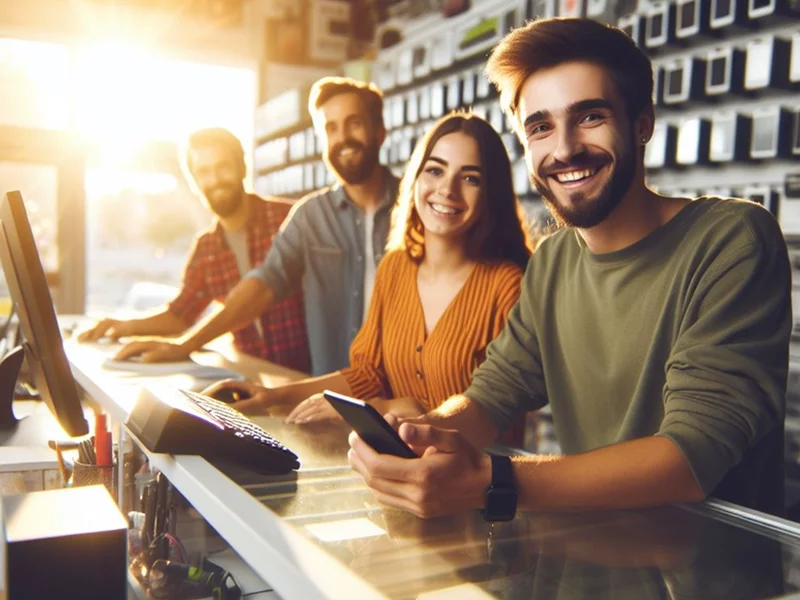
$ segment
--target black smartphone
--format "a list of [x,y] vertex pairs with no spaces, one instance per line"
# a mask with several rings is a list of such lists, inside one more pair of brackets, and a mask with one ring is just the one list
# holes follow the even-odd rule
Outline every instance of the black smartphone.
[[323,395],[344,419],[359,435],[366,442],[375,450],[380,453],[389,454],[403,458],[419,458],[401,438],[398,434],[373,407],[364,402],[329,390],[324,390]]

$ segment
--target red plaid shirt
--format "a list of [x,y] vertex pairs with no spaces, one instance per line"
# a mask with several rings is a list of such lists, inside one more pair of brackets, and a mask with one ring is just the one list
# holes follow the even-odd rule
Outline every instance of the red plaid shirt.
[[[189,323],[194,323],[213,300],[224,301],[228,293],[241,279],[236,259],[226,240],[221,224],[217,222],[198,235],[185,268],[181,292],[168,306],[169,312]],[[311,370],[302,293],[297,293],[282,301],[274,304],[260,316],[263,340],[253,323],[233,334],[236,348],[246,353],[305,372]],[[265,200],[250,194],[246,197],[251,206],[247,227],[247,241],[251,264],[255,266],[262,263],[272,245],[272,240],[291,208],[291,203],[280,200]]]

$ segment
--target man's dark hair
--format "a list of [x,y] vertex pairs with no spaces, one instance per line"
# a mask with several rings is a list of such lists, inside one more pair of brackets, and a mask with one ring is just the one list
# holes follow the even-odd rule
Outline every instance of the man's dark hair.
[[373,124],[377,128],[383,128],[383,92],[372,83],[367,83],[344,77],[324,77],[313,84],[309,94],[308,109],[312,118],[326,102],[335,96],[347,93],[352,93],[359,96],[367,110]]
[[488,61],[485,71],[488,78],[494,83],[501,95],[501,107],[513,116],[518,106],[521,89],[527,78],[538,70],[552,67],[568,62],[587,62],[596,64],[607,70],[615,84],[618,92],[625,103],[628,117],[634,119],[647,109],[652,109],[653,73],[650,60],[622,30],[590,19],[574,18],[552,18],[533,21],[507,35],[494,49]]

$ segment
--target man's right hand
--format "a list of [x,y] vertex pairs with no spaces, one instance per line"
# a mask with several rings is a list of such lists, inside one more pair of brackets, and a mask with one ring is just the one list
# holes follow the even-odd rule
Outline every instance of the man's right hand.
[[187,360],[191,352],[182,346],[177,344],[152,340],[154,341],[137,341],[128,343],[120,349],[114,357],[115,360],[127,360],[138,357],[140,362],[148,363],[157,362],[174,362]]
[[84,342],[95,341],[101,338],[106,337],[115,340],[121,337],[127,337],[135,334],[132,321],[128,321],[106,318],[101,320],[93,327],[83,331],[78,334],[77,338],[79,342]]

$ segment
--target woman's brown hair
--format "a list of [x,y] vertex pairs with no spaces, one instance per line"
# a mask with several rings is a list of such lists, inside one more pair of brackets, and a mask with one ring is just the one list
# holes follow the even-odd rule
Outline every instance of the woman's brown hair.
[[474,139],[478,146],[481,159],[482,181],[482,206],[479,218],[467,234],[466,248],[469,258],[481,262],[496,262],[511,261],[525,268],[533,246],[524,214],[513,190],[511,167],[506,149],[500,137],[487,121],[473,114],[458,112],[442,117],[416,145],[400,185],[399,198],[392,215],[392,223],[386,250],[404,249],[413,260],[420,262],[424,256],[424,227],[414,205],[414,189],[416,181],[437,142],[444,136],[458,132],[464,133]]

